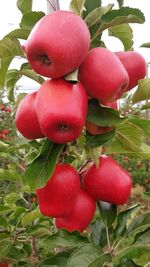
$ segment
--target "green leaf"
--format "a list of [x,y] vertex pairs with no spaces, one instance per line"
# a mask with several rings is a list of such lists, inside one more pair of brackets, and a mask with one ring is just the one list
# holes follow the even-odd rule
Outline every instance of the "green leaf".
[[150,48],[150,42],[146,42],[148,43],[143,43],[140,47]]
[[67,248],[73,248],[78,247],[88,242],[88,239],[85,237],[81,235],[77,232],[69,233],[69,232],[65,230],[61,230],[57,232],[57,233],[47,237],[47,238],[43,240],[43,245],[51,249],[58,247]]
[[148,103],[142,106],[141,109],[141,110],[150,109],[150,102],[148,102]]
[[100,106],[97,100],[95,99],[91,99],[93,100],[89,100],[88,104],[88,108],[87,121],[88,121],[98,126],[100,126],[109,127],[114,126],[121,122],[122,120],[119,116],[119,115],[118,111],[115,110],[108,107]]
[[148,120],[142,119],[137,117],[133,117],[135,118],[130,119],[131,122],[135,124],[142,129],[146,137],[150,140],[150,121]]
[[20,199],[20,195],[14,192],[7,194],[4,198],[4,203],[9,206],[14,205],[17,200]]
[[128,149],[125,148],[122,142],[121,142],[117,139],[115,138],[110,144],[109,142],[109,147],[108,145],[106,152],[104,153],[109,154],[114,153],[125,154],[131,157],[146,159],[149,159],[150,161],[150,146],[147,145],[143,143],[142,146],[142,147],[136,149],[135,151]]
[[149,199],[150,197],[150,191],[148,192],[143,192],[142,195],[144,198]]
[[12,60],[13,57],[18,56],[23,56],[24,58],[24,54],[21,46],[18,40],[14,38],[7,38],[9,37],[5,38],[1,40],[0,41],[0,57],[1,59],[6,58],[8,58]]
[[124,258],[126,259],[130,259],[134,260],[135,259],[140,259],[138,258],[143,257],[143,259],[145,255],[149,255],[150,250],[150,246],[146,246],[142,245],[144,246],[131,246],[124,249],[120,251],[121,252],[117,254],[115,258],[114,256],[114,263],[116,263],[120,261],[120,260]]
[[32,29],[37,22],[43,17],[45,16],[45,13],[44,12],[36,11],[32,11],[24,13],[23,17],[22,18],[20,23],[20,27],[23,29],[32,30]]
[[0,213],[1,215],[4,214],[10,213],[12,210],[13,209],[8,206],[6,206],[0,205]]
[[136,125],[128,121],[125,121],[125,122],[121,124],[116,127],[116,138],[122,143],[125,148],[130,150],[133,151],[137,151],[141,148],[143,144],[143,140],[144,136],[143,130]]
[[6,219],[2,217],[0,217],[0,227],[4,227],[4,228],[8,227],[8,223]]
[[38,73],[35,72],[31,69],[24,68],[20,70],[19,73],[19,74],[27,77],[35,81],[40,84],[41,84],[46,80],[44,78],[36,74]]
[[65,267],[77,267],[75,266],[82,267],[98,267],[103,265],[107,260],[107,263],[110,259],[110,255],[108,254],[104,254],[100,247],[96,245],[92,244],[89,243],[80,247],[72,253],[67,263],[67,266]]
[[136,244],[145,245],[150,243],[150,227],[147,228],[147,229],[141,232],[137,233],[134,239],[133,245],[134,244],[135,244],[138,245]]
[[92,37],[92,40],[96,38],[106,29],[107,29],[113,26],[128,23],[144,23],[145,19],[143,13],[138,9],[126,7],[122,7],[121,9],[117,10],[113,10],[108,12],[104,15],[102,17],[100,21],[101,22],[99,27]]
[[132,103],[135,104],[141,101],[145,100],[149,100],[150,98],[150,78],[147,78],[139,80],[138,84],[138,88],[137,89],[133,95],[132,99]]
[[11,169],[6,169],[8,170],[0,168],[0,180],[4,180],[15,181],[21,181],[21,179],[22,179],[20,174],[17,172]]
[[33,161],[27,169],[24,175],[24,180],[26,180],[30,186],[32,190],[36,190],[37,188],[42,187],[46,184],[47,180],[52,176],[55,166],[59,156],[63,149],[64,145],[60,144],[54,144],[47,139],[46,139],[44,143],[40,153],[39,154]]
[[106,231],[104,224],[101,219],[97,219],[94,223],[91,224],[91,231],[92,229],[90,239],[94,244],[99,245],[102,247],[104,247],[105,246],[107,242]]
[[101,218],[103,222],[106,227],[110,227],[115,220],[117,215],[117,211],[116,206],[107,202],[101,201],[97,202],[97,203],[99,210]]
[[26,29],[16,29],[8,33],[5,37],[6,38],[7,37],[12,39],[13,38],[21,39],[26,40],[28,37],[30,33],[30,30]]
[[19,70],[15,69],[10,69],[12,70],[8,70],[5,80],[5,84],[7,91],[7,96],[9,100],[13,102],[14,100],[14,91],[16,82],[21,78],[21,75],[19,75]]
[[110,10],[113,6],[113,4],[110,4],[104,7],[98,7],[92,11],[86,16],[84,20],[85,20],[85,21],[88,26],[89,27],[90,27],[99,21],[102,16]]
[[90,0],[86,0],[85,3],[84,7],[85,9],[83,12],[84,18],[86,16],[95,9],[101,6],[101,0],[96,0],[92,1]]
[[36,225],[28,227],[27,231],[26,232],[27,236],[40,238],[42,237],[49,236],[50,232],[50,230],[46,227],[44,225],[36,224]]
[[106,132],[106,133],[93,136],[88,134],[86,134],[86,141],[85,145],[89,147],[93,148],[101,146],[106,143],[106,142],[110,140],[114,137],[115,131],[116,130],[111,130],[113,131]]
[[112,36],[117,38],[123,43],[125,51],[126,50],[130,50],[132,48],[133,44],[133,33],[132,29],[129,24],[123,24],[119,25],[113,26],[109,28],[109,36]]
[[40,267],[49,267],[47,266],[52,267],[66,267],[67,261],[70,255],[68,252],[60,252],[62,253],[58,253],[58,254],[46,259],[41,263],[37,266]]
[[32,0],[17,0],[17,6],[18,8],[23,14],[32,10]]
[[1,240],[0,243],[0,258],[4,258],[7,254],[11,246],[11,242],[13,242],[8,238]]
[[25,226],[35,221],[35,220],[40,218],[41,216],[41,212],[40,214],[39,210],[34,210],[32,211],[31,211],[24,216],[21,221],[22,225]]
[[[132,220],[134,218],[136,214],[139,210],[141,207],[140,203],[135,205],[119,213],[117,217],[117,222],[114,232],[114,237],[117,238],[121,236],[124,236],[125,233],[126,235],[127,225],[132,216]],[[134,217],[133,215],[134,213]]]
[[143,267],[141,265],[137,265],[132,259],[128,259],[125,258],[121,259],[122,260],[118,263],[120,264],[115,264],[114,267]]
[[128,235],[129,234],[134,231],[143,227],[144,226],[150,226],[150,213],[147,213],[143,214],[137,217],[129,226],[127,230]]
[[71,0],[70,4],[69,9],[77,15],[81,16],[84,6],[85,2],[85,0]]
[[0,90],[3,89],[4,89],[5,81],[6,74],[8,70],[8,68],[13,58],[14,57],[10,57],[6,58],[1,58],[0,61]]

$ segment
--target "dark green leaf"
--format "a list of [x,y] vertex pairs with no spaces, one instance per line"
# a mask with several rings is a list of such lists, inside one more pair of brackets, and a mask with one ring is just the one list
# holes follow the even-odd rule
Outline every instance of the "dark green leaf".
[[127,227],[127,223],[130,219],[131,221],[131,216],[134,216],[132,215],[137,213],[137,212],[141,207],[141,205],[139,204],[138,204],[134,205],[134,206],[127,209],[119,213],[117,217],[117,222],[114,232],[114,237],[117,238],[124,235],[126,232]]
[[58,232],[57,233],[47,237],[47,238],[43,240],[43,244],[50,249],[51,248],[55,248],[57,247],[68,248],[66,247],[71,248],[78,247],[88,242],[88,239],[86,237],[82,236],[77,232],[69,233],[68,231],[62,230]]
[[109,28],[109,36],[113,36],[117,38],[123,43],[125,51],[126,50],[130,50],[132,48],[133,44],[133,33],[132,29],[129,24],[120,24],[122,25],[117,25]]
[[150,98],[150,78],[144,78],[146,79],[139,80],[138,84],[138,88],[137,89],[133,95],[132,99],[132,103],[134,104],[144,100],[149,100]]
[[50,230],[46,227],[43,225],[37,224],[29,227],[29,224],[26,232],[27,236],[34,237],[32,236],[39,238],[49,236],[50,232]]
[[101,201],[97,202],[97,203],[99,210],[101,218],[103,222],[106,227],[110,227],[116,218],[117,212],[116,206],[107,202]]
[[102,145],[113,138],[115,133],[115,130],[114,130],[107,132],[103,134],[93,136],[88,134],[86,136],[86,143],[85,145],[92,148],[98,147]]
[[6,58],[8,58],[12,60],[13,57],[18,56],[23,56],[24,58],[24,54],[21,46],[18,40],[14,38],[15,39],[11,38],[7,38],[9,37],[2,39],[0,42],[0,57],[1,59]]
[[1,240],[1,236],[0,239],[0,258],[4,258],[7,254],[11,246],[12,241],[8,238]]
[[20,23],[20,27],[23,29],[32,30],[32,29],[37,22],[44,16],[45,16],[45,13],[37,11],[38,12],[34,11],[32,11],[28,12],[24,13],[24,14]]
[[92,224],[91,225],[92,232],[90,238],[93,243],[97,245],[101,245],[99,246],[103,247],[105,246],[107,242],[106,231],[104,224],[101,219],[98,219]]
[[69,7],[71,11],[72,11],[77,15],[81,16],[84,6],[85,2],[85,0],[71,0],[70,5],[70,7]]
[[13,58],[14,57],[7,57],[9,58],[4,58],[0,59],[0,90],[3,89],[4,89],[5,81],[6,74],[8,70],[8,68]]
[[1,215],[4,214],[10,213],[13,209],[8,206],[2,206],[1,204],[0,209],[0,213]]
[[14,259],[18,261],[22,259],[24,256],[24,251],[19,249],[16,245],[16,248],[13,244],[9,249],[8,254],[7,252],[7,257],[11,259]]
[[56,255],[46,259],[40,264],[39,263],[38,267],[49,267],[47,266],[54,267],[66,267],[67,261],[70,255],[68,252],[63,252],[59,253]]
[[92,37],[92,40],[96,38],[98,37],[96,36],[100,36],[100,35],[104,30],[116,25],[118,25],[126,23],[144,23],[145,19],[143,13],[138,9],[126,7],[122,7],[121,9],[117,10],[113,10],[108,12],[104,15],[102,17],[100,22],[101,22],[99,27],[95,33]]
[[50,178],[53,172],[57,161],[60,154],[61,153],[64,146],[64,145],[59,144],[55,144],[46,139],[41,150],[41,151],[37,157],[33,161],[27,169],[24,175],[24,180],[26,180],[30,186],[32,190],[36,190],[36,189],[44,186],[49,178]]
[[18,8],[23,14],[32,10],[32,0],[17,0],[17,6]]
[[147,228],[147,229],[143,231],[136,234],[133,244],[135,243],[136,244],[145,245],[150,243],[150,227]]
[[[94,266],[97,267],[102,266],[100,263],[100,258],[99,260],[99,264],[97,264],[93,265],[96,260],[100,257],[104,255],[104,254],[100,247],[96,245],[90,243],[79,247],[78,249],[73,252],[69,259],[67,263],[67,267],[90,267]],[[105,262],[101,263],[103,264]]]
[[84,18],[86,16],[95,9],[101,6],[101,0],[96,0],[92,1],[90,0],[86,0],[85,3],[84,8],[85,6],[85,10],[83,12]]
[[88,121],[98,126],[100,126],[109,127],[114,126],[121,122],[123,120],[119,117],[119,113],[113,109],[107,107],[101,106],[99,104],[97,100],[95,99],[91,99],[93,100],[89,100],[88,107],[87,121]]

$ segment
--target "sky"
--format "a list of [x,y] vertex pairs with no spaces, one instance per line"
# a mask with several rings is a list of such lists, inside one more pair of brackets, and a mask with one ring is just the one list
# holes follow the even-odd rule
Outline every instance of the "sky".
[[[128,6],[136,8],[138,8],[144,13],[146,21],[144,24],[132,24],[131,26],[133,30],[134,34],[134,50],[140,52],[145,58],[147,62],[150,62],[150,48],[140,48],[141,44],[142,44],[146,42],[150,42],[150,20],[149,5],[149,1],[147,0],[124,0],[124,6]],[[17,0],[7,0],[3,1],[1,0],[0,9],[0,39],[5,35],[12,30],[17,28],[19,26],[19,22],[21,18],[21,12],[16,8],[16,4]],[[107,48],[114,52],[115,51],[123,50],[123,46],[122,44],[117,38],[108,36],[107,31],[105,31],[103,35],[104,40],[106,44]],[[33,0],[33,10],[41,10],[45,12],[46,14],[47,10],[47,1],[45,0]],[[70,2],[70,0],[60,0],[60,8],[64,10],[67,10]],[[102,0],[102,5],[104,6],[111,3],[114,3],[117,8],[117,1],[115,0]],[[25,81],[27,86],[29,86],[31,81],[26,79]],[[95,0],[90,0],[93,1]]]

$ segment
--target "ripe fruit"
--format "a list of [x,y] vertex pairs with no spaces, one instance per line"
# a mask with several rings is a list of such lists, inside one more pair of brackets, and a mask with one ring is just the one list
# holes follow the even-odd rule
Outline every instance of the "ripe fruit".
[[[103,134],[112,130],[115,127],[108,127],[98,126],[88,121],[86,121],[85,126],[87,131],[92,135],[96,135]],[[105,106],[109,107],[115,110],[118,110],[117,101],[113,101],[115,102],[105,103]]]
[[72,209],[74,201],[75,198],[80,189],[80,181],[79,176],[77,172],[73,167],[68,164],[57,164],[54,173],[47,183],[43,188],[39,188],[36,192],[40,210],[43,215],[51,217],[60,217],[68,215]]
[[96,208],[96,203],[94,199],[88,194],[83,190],[81,189],[79,193],[77,195],[74,201],[74,204],[71,211],[69,215],[63,218],[56,218],[55,220],[55,224],[58,229],[65,229],[71,232],[76,230],[80,232],[83,232],[85,229],[90,223],[94,216]]
[[8,267],[9,266],[8,263],[4,262],[0,262],[0,267]]
[[2,132],[3,135],[8,135],[9,134],[9,130],[5,129],[3,129]]
[[43,134],[39,125],[39,124],[36,113],[35,112],[35,101],[37,93],[38,92],[32,92],[34,93],[27,94],[20,103],[17,110],[15,120],[17,129],[25,138],[30,139],[35,139],[39,138],[44,137],[44,134]]
[[126,91],[130,90],[135,87],[138,83],[139,78],[140,79],[143,79],[146,75],[146,62],[143,56],[138,53],[139,52],[131,51],[125,52],[121,51],[123,52],[117,52],[115,53],[123,65],[127,72],[129,77],[129,84],[126,90]]
[[3,135],[4,134],[0,133],[0,139],[3,139]]
[[79,69],[78,75],[79,79],[83,84],[88,93],[90,97],[96,98],[100,100],[102,104],[108,102],[112,102],[121,97],[126,90],[129,80],[128,75],[125,69],[116,55],[107,49],[102,47],[98,48],[91,49],[85,58]]
[[31,32],[27,40],[25,47],[25,51],[29,62],[31,66],[37,73],[50,78],[58,78],[63,76],[69,73],[78,68],[87,53],[89,49],[90,43],[90,34],[87,26],[81,17],[76,15],[71,12],[67,11],[57,11],[43,17],[34,27]]
[[70,83],[62,79],[56,79],[54,80],[48,80],[43,83],[37,94],[36,103],[36,112],[38,117],[39,123],[43,133],[52,141],[58,143],[66,143],[74,140],[80,135],[85,123],[86,116],[87,112],[87,96],[84,88],[81,83],[75,84]]
[[101,156],[99,159],[99,164],[98,169],[94,163],[87,171],[84,176],[84,182],[83,180],[84,188],[92,197],[93,197],[97,200],[101,200],[112,203],[112,204],[121,205],[127,203],[128,199],[129,198],[132,185],[131,178],[129,175],[115,160],[108,156]]

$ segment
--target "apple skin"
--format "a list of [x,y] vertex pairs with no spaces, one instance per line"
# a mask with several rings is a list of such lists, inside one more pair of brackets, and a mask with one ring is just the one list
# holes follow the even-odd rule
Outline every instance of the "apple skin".
[[[105,133],[110,131],[114,129],[114,127],[108,127],[98,126],[88,121],[86,121],[85,126],[85,127],[89,134],[94,135],[104,134]],[[112,102],[103,104],[104,106],[109,107],[115,110],[118,110],[118,106],[117,101]]]
[[71,212],[68,216],[61,218],[56,218],[55,220],[55,224],[58,229],[65,229],[69,231],[69,232],[78,231],[82,233],[90,223],[92,220],[94,216],[96,209],[96,201],[87,193],[83,190],[81,189],[79,193],[77,195],[74,201],[74,205],[72,208]]
[[36,192],[37,198],[39,205],[40,210],[43,215],[50,217],[60,217],[68,215],[71,211],[74,204],[74,200],[76,196],[80,189],[80,180],[79,175],[75,169],[71,166],[68,164],[57,164],[54,172],[52,176],[48,181],[46,185],[42,188],[37,189]]
[[25,46],[25,50],[27,58],[31,66],[37,73],[46,77],[53,78],[57,78],[62,77],[67,74],[78,68],[88,51],[90,46],[90,35],[89,30],[86,24],[83,19],[79,16],[71,12],[59,10],[47,15],[40,19],[37,23],[33,28],[28,38]]
[[127,72],[118,58],[114,53],[109,50],[105,48],[100,47],[98,48],[94,48],[90,50],[79,68],[78,78],[82,83],[87,91],[88,95],[92,97],[100,100],[101,104],[108,102],[112,102],[116,100],[121,97],[126,90],[129,80]]
[[75,84],[70,83],[62,79],[55,79],[51,80],[48,80],[43,83],[39,90],[37,94],[36,101],[36,111],[40,126],[43,132],[47,138],[56,143],[66,143],[75,140],[81,133],[85,123],[87,112],[88,98],[84,88],[81,83]]
[[127,203],[131,191],[132,185],[131,177],[129,175],[115,160],[108,156],[103,155],[99,159],[99,164],[98,169],[94,163],[87,171],[84,176],[83,184],[83,188],[93,197],[97,200],[100,200],[108,202],[117,205],[122,205],[126,203]]
[[37,93],[38,92],[35,92],[28,94],[23,98],[18,107],[15,118],[16,127],[18,130],[25,138],[30,139],[35,139],[44,137],[44,135],[41,130],[37,117],[35,110],[35,101]]
[[9,264],[6,262],[0,262],[0,267],[9,267]]
[[146,63],[146,62],[143,56],[137,52],[135,51],[122,51],[120,52],[115,52],[115,53],[125,68],[128,74],[129,78],[129,84],[126,90],[127,91],[131,90],[133,88],[138,84],[138,80],[143,79],[146,75],[147,70]]

